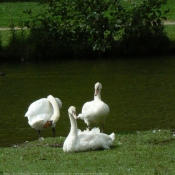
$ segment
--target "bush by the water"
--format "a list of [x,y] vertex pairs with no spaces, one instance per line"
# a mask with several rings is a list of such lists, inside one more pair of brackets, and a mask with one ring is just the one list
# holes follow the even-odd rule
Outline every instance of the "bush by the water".
[[168,46],[169,40],[165,33],[164,26],[162,21],[167,19],[164,15],[169,11],[162,12],[160,9],[161,5],[165,4],[167,0],[144,0],[140,3],[136,3],[132,4],[132,8],[128,9],[123,7],[119,0],[83,0],[85,1],[77,0],[41,0],[39,5],[43,6],[43,10],[37,15],[32,15],[32,10],[25,11],[30,15],[30,20],[25,22],[25,26],[30,27],[30,35],[26,34],[22,28],[20,35],[16,35],[12,27],[12,37],[8,46],[6,49],[8,57],[28,59],[49,59],[53,58],[60,59],[63,57],[82,55],[112,55],[114,56],[120,54],[136,54],[159,53],[161,51],[166,52],[166,46]]
[[148,54],[156,52],[159,53],[165,52],[168,49],[169,45],[169,40],[166,34],[163,23],[162,21],[167,19],[165,15],[169,12],[168,8],[165,12],[160,11],[161,5],[166,3],[166,0],[143,0],[143,1],[140,5],[135,4],[135,8],[134,8],[130,11],[128,13],[129,24],[125,25],[124,30],[122,37],[121,47],[123,47],[123,51],[127,54],[135,54],[133,53],[142,54]]

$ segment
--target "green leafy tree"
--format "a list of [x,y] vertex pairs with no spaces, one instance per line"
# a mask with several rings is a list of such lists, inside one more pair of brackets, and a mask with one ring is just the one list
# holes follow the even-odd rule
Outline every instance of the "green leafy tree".
[[124,32],[122,38],[123,44],[122,42],[122,47],[124,47],[125,52],[134,53],[132,52],[139,53],[145,53],[149,51],[154,51],[161,47],[164,47],[168,40],[164,29],[163,20],[167,20],[166,19],[165,15],[169,12],[169,10],[163,11],[165,12],[160,11],[160,9],[161,5],[165,4],[167,0],[143,0],[142,3],[138,4],[137,3],[133,4],[135,6],[134,7],[131,11],[127,12],[128,16],[128,20],[125,26],[124,27]]
[[33,17],[31,9],[27,13],[31,16],[31,20],[26,22],[26,25],[31,29],[31,33],[29,43],[32,43],[32,52],[28,51],[30,53],[34,53],[36,56],[48,58],[60,58],[57,56],[70,56],[82,53],[93,53],[91,54],[112,53],[146,53],[152,51],[159,50],[168,42],[162,21],[167,19],[164,15],[169,11],[161,12],[160,8],[162,4],[166,3],[166,0],[144,0],[139,4],[135,3],[132,8],[126,9],[121,5],[119,0],[41,0],[40,6],[43,6],[42,11],[37,15]]
[[56,53],[70,52],[71,54],[81,52],[90,51],[104,52],[111,49],[116,41],[115,37],[118,35],[121,35],[120,32],[122,25],[127,20],[125,16],[125,10],[120,4],[118,0],[102,0],[104,1],[96,0],[66,0],[68,1],[62,0],[58,1],[54,0],[45,0],[40,3],[45,7],[44,11],[36,16],[32,16],[32,22],[26,24],[31,28],[32,34],[37,41],[37,45],[41,48],[38,50],[48,50],[52,49]]

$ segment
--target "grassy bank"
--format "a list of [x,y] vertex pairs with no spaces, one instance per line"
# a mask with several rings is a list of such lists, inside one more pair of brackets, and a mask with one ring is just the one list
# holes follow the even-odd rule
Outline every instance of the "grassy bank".
[[0,148],[0,172],[9,173],[55,173],[73,174],[80,173],[91,174],[89,173],[116,174],[135,174],[133,175],[142,174],[164,174],[171,175],[175,174],[175,137],[171,136],[170,131],[166,130],[155,130],[155,132],[151,131],[131,133],[122,133],[116,134],[116,138],[115,142],[113,146],[110,150],[102,150],[85,152],[77,153],[64,153],[61,146],[64,141],[64,138],[58,137],[54,139],[52,138],[47,138],[43,141],[35,141],[30,143],[26,143],[19,146],[15,145],[11,148]]
[[37,2],[1,2],[0,5],[0,27],[9,27],[11,24],[12,23],[16,26],[18,26],[22,24],[23,22],[24,21],[29,19],[29,16],[25,13],[23,12],[26,12],[31,9],[32,9],[33,13],[36,14],[41,10]]

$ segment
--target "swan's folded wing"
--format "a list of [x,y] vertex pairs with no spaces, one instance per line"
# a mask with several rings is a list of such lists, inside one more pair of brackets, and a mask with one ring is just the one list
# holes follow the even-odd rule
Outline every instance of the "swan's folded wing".
[[92,134],[96,134],[100,133],[100,129],[96,127],[94,128],[89,132]]
[[37,115],[43,113],[52,112],[54,111],[48,111],[52,109],[51,107],[50,109],[50,105],[51,105],[46,98],[41,98],[43,99],[40,99],[34,102],[29,106],[28,110],[25,115],[26,116],[30,116]]
[[79,135],[77,144],[77,148],[75,148],[79,151],[94,150],[100,148],[104,147],[103,146],[102,140],[100,139],[98,134],[82,134],[80,135]]
[[88,110],[92,105],[92,101],[88,102],[87,102],[83,105],[82,110],[82,112],[84,112]]
[[96,134],[100,133],[100,129],[98,128],[94,128],[91,130],[90,130],[87,128],[86,130],[82,131],[79,129],[77,129],[77,133],[80,135],[81,134],[93,134],[91,135]]

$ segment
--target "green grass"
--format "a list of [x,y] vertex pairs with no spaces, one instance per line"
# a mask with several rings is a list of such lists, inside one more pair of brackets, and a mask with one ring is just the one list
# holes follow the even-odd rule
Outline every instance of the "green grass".
[[[0,34],[2,39],[2,46],[4,47],[8,45],[9,43],[9,38],[11,38],[12,34],[13,33],[9,30],[0,30]],[[25,33],[26,39],[28,35],[29,35],[30,31],[29,29],[28,29],[24,31]],[[21,30],[16,30],[16,34],[20,34]]]
[[170,135],[170,131],[166,130],[159,131],[157,129],[156,132],[149,131],[132,133],[123,133],[116,134],[116,138],[113,147],[109,150],[104,150],[92,151],[76,153],[64,153],[62,148],[58,146],[64,142],[64,138],[47,138],[43,141],[36,141],[29,143],[23,144],[18,147],[4,148],[0,148],[0,172],[9,173],[66,173],[64,174],[73,173],[86,173],[88,174],[93,173],[114,174],[118,174],[122,175],[129,174],[138,175],[142,174],[146,175],[155,174],[164,174],[171,175],[175,174],[175,137]]
[[[40,10],[41,12],[41,8],[35,0],[34,2],[30,1],[32,2],[1,2],[0,5],[0,27],[8,27],[11,25],[11,21],[12,22],[17,26],[22,22],[27,19],[29,19],[29,16],[23,12],[28,10],[31,9],[34,14],[37,14]],[[167,4],[162,7],[163,10],[170,9],[170,11],[167,15],[168,20],[174,20],[175,22],[175,12],[174,14],[175,8],[175,1],[173,0],[167,0]],[[128,1],[121,0],[122,3],[125,7],[130,8],[131,6],[131,1],[132,3],[134,1],[126,0]],[[142,0],[135,0],[134,2],[142,2]]]
[[174,14],[175,10],[175,1],[173,0],[167,0],[167,4],[162,7],[162,10],[170,9],[169,13],[166,15],[167,19],[167,20],[171,21],[175,21],[175,12]]
[[173,41],[175,41],[175,31],[174,33],[175,29],[175,25],[166,25],[165,27],[165,31],[166,31],[169,38]]
[[22,12],[32,9],[33,13],[36,14],[42,9],[39,7],[37,2],[2,2],[4,3],[0,3],[0,27],[9,27],[11,24],[12,23],[16,26],[22,25],[21,24],[22,22],[29,19],[29,16],[26,14]]
[[[169,13],[166,15],[167,19],[167,20],[171,21],[175,21],[175,12],[174,14],[175,10],[175,1],[173,0],[167,0],[167,4],[165,5],[163,5],[161,9],[164,11],[168,9],[170,9]],[[134,1],[130,0],[121,0],[121,3],[125,6],[123,7],[130,8],[131,8],[131,4],[134,2],[138,2],[139,3],[143,1],[144,0],[132,0]]]
[[9,30],[2,30],[1,32],[0,30],[0,34],[2,38],[2,46],[7,46],[9,42],[9,37],[10,39],[11,34]]

